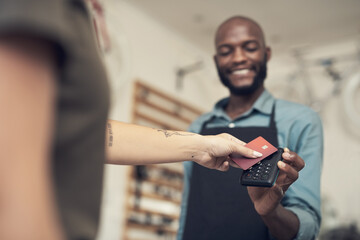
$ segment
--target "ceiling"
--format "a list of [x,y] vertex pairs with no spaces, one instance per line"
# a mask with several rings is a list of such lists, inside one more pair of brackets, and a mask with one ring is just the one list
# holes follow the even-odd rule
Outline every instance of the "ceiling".
[[264,29],[267,43],[278,53],[299,47],[315,46],[345,40],[359,38],[360,34],[360,0],[274,0],[270,1],[266,0],[129,0],[125,1],[161,22],[173,31],[178,33],[202,49],[212,54],[214,52],[213,39],[216,28],[223,21],[229,17],[235,15],[245,15],[259,22]]

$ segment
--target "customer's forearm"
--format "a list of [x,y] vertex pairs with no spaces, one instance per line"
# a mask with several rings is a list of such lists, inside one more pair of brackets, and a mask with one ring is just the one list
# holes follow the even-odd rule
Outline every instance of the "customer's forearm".
[[107,124],[106,143],[107,159],[107,163],[120,164],[129,164],[133,165],[138,164],[174,162],[180,161],[193,160],[200,157],[202,146],[196,144],[203,143],[195,138],[201,138],[202,136],[193,133],[161,130],[109,120]]
[[169,163],[183,161],[193,161],[208,168],[222,171],[226,171],[232,163],[229,157],[232,154],[244,156],[250,158],[256,158],[261,156],[261,154],[244,146],[245,143],[234,137],[228,134],[221,134],[214,136],[202,136],[198,134],[188,132],[165,130],[156,129],[130,124],[110,120],[107,124],[106,135],[106,143],[107,163],[120,164],[131,164],[135,165],[140,164]]
[[296,236],[299,230],[299,224],[300,226],[299,220],[296,215],[279,204],[278,206],[272,213],[265,216],[261,216],[264,222],[267,226],[272,236],[279,240],[287,240],[294,239]]

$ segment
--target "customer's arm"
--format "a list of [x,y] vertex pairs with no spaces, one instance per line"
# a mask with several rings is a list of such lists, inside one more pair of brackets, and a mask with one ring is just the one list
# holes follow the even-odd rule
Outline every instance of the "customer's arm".
[[23,36],[0,36],[0,126],[0,239],[24,240],[22,239],[34,240],[63,239],[55,205],[53,187],[51,175],[51,138],[53,133],[55,97],[56,93],[55,78],[55,64],[52,46],[45,41]]
[[248,157],[255,158],[254,151],[244,147],[244,143],[228,134],[223,134],[215,136],[203,136],[193,133],[177,131],[162,130],[139,126],[110,120],[107,125],[106,132],[106,146],[108,163],[121,164],[130,164],[134,165],[139,164],[162,163],[166,163],[184,161],[194,161],[206,167],[223,171],[228,169],[232,162],[229,157],[230,154],[240,154]]

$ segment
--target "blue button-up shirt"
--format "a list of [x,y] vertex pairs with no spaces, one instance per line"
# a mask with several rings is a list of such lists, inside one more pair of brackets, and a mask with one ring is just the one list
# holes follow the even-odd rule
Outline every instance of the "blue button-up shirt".
[[[217,103],[212,111],[201,116],[191,124],[189,131],[199,133],[204,122],[212,118],[214,119],[207,124],[207,128],[218,127],[247,127],[254,126],[258,127],[269,126],[270,118],[273,104],[276,103],[275,114],[275,118],[279,147],[287,147],[292,151],[296,152],[305,162],[305,167],[300,171],[298,180],[293,183],[287,191],[281,203],[286,208],[296,214],[300,222],[300,227],[296,239],[315,239],[319,231],[321,219],[320,200],[320,184],[323,156],[323,133],[321,121],[318,115],[311,109],[303,105],[274,98],[269,92],[265,90],[254,104],[250,110],[233,120],[228,116],[224,110],[230,98],[224,98]],[[181,207],[180,224],[178,232],[178,240],[182,240],[185,224],[188,198],[192,168],[193,162],[184,162],[184,185],[183,198]]]

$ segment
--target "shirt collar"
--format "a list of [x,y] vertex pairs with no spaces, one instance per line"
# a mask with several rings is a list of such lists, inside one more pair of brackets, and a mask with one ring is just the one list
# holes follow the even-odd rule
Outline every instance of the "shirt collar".
[[273,106],[275,102],[275,98],[265,89],[258,99],[255,102],[253,106],[253,109],[255,109],[265,114],[270,115],[272,111]]
[[[269,92],[265,89],[258,99],[255,102],[251,109],[242,115],[241,117],[246,116],[250,114],[255,110],[264,114],[269,115],[271,114],[273,105],[274,105],[275,99]],[[213,116],[220,117],[224,117],[227,119],[229,118],[225,112],[225,106],[228,104],[229,100],[229,96],[218,101],[215,105],[213,111]]]

